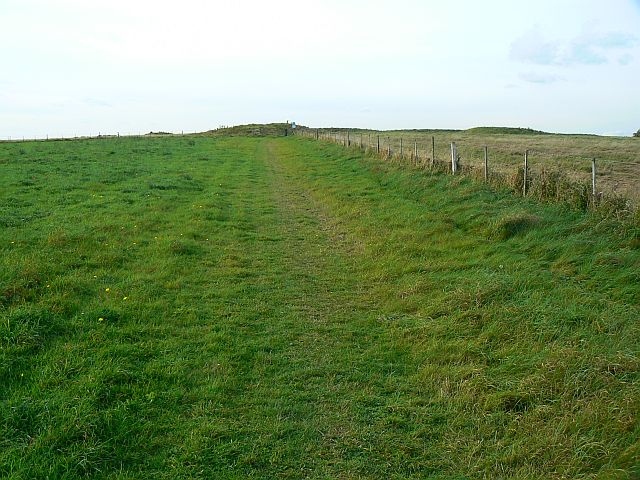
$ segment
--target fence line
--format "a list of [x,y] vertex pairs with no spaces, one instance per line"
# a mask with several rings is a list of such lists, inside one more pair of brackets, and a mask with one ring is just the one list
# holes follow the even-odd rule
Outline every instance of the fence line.
[[[523,163],[511,170],[503,164],[499,169],[495,161],[490,165],[490,145],[484,145],[477,157],[478,167],[468,163],[461,156],[458,142],[449,142],[451,160],[448,164],[436,158],[436,137],[431,134],[430,150],[415,139],[412,148],[407,155],[402,136],[394,144],[390,138],[375,134],[375,138],[369,133],[367,143],[362,139],[364,134],[360,133],[360,142],[354,145],[348,140],[352,132],[321,129],[311,129],[302,127],[296,131],[296,135],[343,145],[347,148],[357,147],[360,151],[378,156],[384,160],[406,162],[415,167],[449,173],[453,175],[463,174],[476,176],[485,182],[510,187],[524,197],[533,196],[542,199],[553,199],[567,202],[582,208],[599,208],[614,212],[618,216],[626,216],[637,211],[637,206],[633,205],[630,199],[613,192],[598,191],[598,175],[596,158],[589,159],[590,175],[590,182],[581,182],[571,178],[565,172],[542,165],[536,173],[531,170],[531,160],[541,156],[552,156],[555,154],[535,149],[525,149],[523,153]],[[575,158],[587,161],[587,157],[573,156]]]
[[128,133],[122,134],[119,132],[107,134],[98,133],[98,135],[80,135],[66,136],[62,135],[58,137],[51,136],[47,133],[44,137],[30,136],[32,137],[23,136],[19,136],[15,138],[8,136],[4,139],[0,139],[0,143],[16,143],[35,142],[58,141],[79,140],[102,139],[129,138],[169,137],[174,136],[180,136],[199,135],[203,132],[192,131],[194,132],[186,132],[183,130],[177,133],[171,132],[159,132],[137,133]]

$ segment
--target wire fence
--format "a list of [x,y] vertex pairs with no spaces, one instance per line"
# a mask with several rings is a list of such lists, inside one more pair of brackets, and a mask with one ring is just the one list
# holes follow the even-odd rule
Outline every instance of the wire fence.
[[[337,144],[377,156],[385,160],[401,162],[415,167],[458,175],[469,175],[485,182],[509,188],[521,195],[565,202],[580,208],[594,208],[623,217],[637,216],[640,202],[640,141],[625,139],[628,148],[620,153],[612,150],[606,138],[596,137],[585,139],[579,137],[547,136],[471,136],[462,132],[383,132],[363,130],[323,129],[298,128],[295,133],[300,136]],[[594,149],[594,141],[605,143]],[[561,144],[557,151],[551,150],[556,144]],[[587,139],[587,146],[579,144]],[[603,153],[600,159],[596,153]]]
[[33,136],[8,136],[5,138],[0,138],[0,143],[40,142],[49,141],[87,140],[94,139],[134,138],[162,137],[165,136],[183,136],[200,134],[200,132],[191,131],[167,132],[162,131],[154,132],[152,131],[147,133],[100,133],[93,135],[55,135]]

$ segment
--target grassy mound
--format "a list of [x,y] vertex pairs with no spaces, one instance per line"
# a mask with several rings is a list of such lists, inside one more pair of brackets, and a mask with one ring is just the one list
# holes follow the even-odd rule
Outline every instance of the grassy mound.
[[465,130],[467,133],[476,134],[503,135],[553,135],[547,132],[536,130],[529,128],[505,127],[476,127]]
[[203,135],[222,136],[262,137],[271,137],[269,136],[279,137],[285,135],[285,131],[290,130],[290,125],[285,123],[274,123],[270,124],[252,124],[218,128],[218,129],[207,131]]

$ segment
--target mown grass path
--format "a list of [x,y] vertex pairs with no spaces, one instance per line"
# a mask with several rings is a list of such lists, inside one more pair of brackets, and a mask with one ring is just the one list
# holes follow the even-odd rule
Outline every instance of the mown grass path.
[[0,200],[0,342],[0,475],[12,478],[440,478],[634,478],[638,463],[640,261],[637,232],[618,224],[492,192],[463,179],[432,176],[303,139],[267,139],[156,138],[2,146],[0,165],[4,170]]

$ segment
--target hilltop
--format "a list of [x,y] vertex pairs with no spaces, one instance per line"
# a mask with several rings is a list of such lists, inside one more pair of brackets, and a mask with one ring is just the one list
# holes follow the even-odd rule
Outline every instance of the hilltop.
[[272,123],[268,124],[254,124],[240,125],[220,128],[203,132],[202,135],[217,136],[232,136],[255,137],[283,136],[286,130],[290,129],[290,125],[286,123]]

